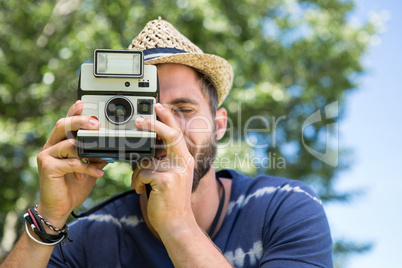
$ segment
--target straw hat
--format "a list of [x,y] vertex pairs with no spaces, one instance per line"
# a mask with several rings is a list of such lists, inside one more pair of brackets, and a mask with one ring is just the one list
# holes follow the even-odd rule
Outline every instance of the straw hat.
[[210,54],[206,54],[198,47],[183,35],[168,22],[159,18],[160,19],[148,22],[144,28],[138,36],[134,38],[128,49],[143,50],[144,54],[144,63],[151,65],[163,63],[174,63],[189,66],[205,74],[214,85],[217,91],[218,99],[218,108],[223,102],[231,88],[233,80],[233,70],[230,64],[224,59],[218,56]]

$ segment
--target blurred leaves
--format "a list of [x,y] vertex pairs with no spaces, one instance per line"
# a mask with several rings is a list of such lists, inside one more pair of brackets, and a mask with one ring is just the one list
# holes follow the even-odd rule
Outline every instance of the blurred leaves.
[[[119,0],[85,1],[73,0],[43,1],[9,0],[0,2],[0,171],[1,182],[0,195],[0,228],[4,228],[4,219],[9,211],[23,212],[28,204],[37,202],[38,177],[36,166],[36,155],[40,151],[57,120],[65,115],[70,105],[75,102],[78,72],[81,62],[92,60],[93,50],[97,48],[109,48],[118,49],[127,47],[148,21],[162,17],[172,23],[185,35],[207,53],[217,54],[229,60],[235,71],[233,90],[224,105],[228,111],[230,119],[229,131],[221,143],[217,166],[232,165],[249,153],[249,159],[266,157],[270,161],[283,159],[286,167],[253,165],[237,166],[238,170],[249,174],[264,173],[302,180],[311,185],[324,201],[340,200],[347,201],[351,193],[337,192],[334,187],[338,173],[348,167],[350,160],[348,148],[340,148],[338,165],[334,167],[320,161],[309,153],[302,142],[302,126],[306,119],[316,111],[335,101],[339,103],[338,117],[327,120],[323,120],[312,125],[303,133],[306,145],[320,152],[325,152],[327,133],[336,135],[336,130],[330,130],[326,125],[339,123],[344,115],[344,100],[349,92],[358,86],[358,79],[364,70],[360,60],[371,43],[379,38],[374,35],[382,25],[378,16],[370,22],[359,25],[349,22],[354,6],[353,0],[266,1],[258,0],[192,0],[139,1]],[[130,181],[130,168],[123,164],[113,164],[98,182],[90,198],[83,205],[89,206],[115,193],[129,189]],[[256,114],[260,118],[251,122],[254,129],[270,128],[265,132],[247,132],[242,128]],[[356,248],[335,246],[335,250],[344,256],[349,251],[360,251]],[[251,148],[249,142],[268,143],[266,147],[258,149]],[[230,157],[228,163],[221,162],[223,157]],[[237,147],[221,146],[234,143]]]
[[344,267],[345,263],[347,262],[347,258],[351,253],[356,254],[362,254],[366,253],[371,250],[373,244],[369,243],[362,243],[358,244],[355,242],[348,241],[342,240],[344,241],[338,241],[334,243],[334,266],[335,268],[339,268]]

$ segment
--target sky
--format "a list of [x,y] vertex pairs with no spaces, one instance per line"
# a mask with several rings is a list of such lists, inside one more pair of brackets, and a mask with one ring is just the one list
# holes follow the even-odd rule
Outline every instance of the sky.
[[396,0],[356,0],[357,7],[353,15],[356,19],[361,21],[366,19],[375,12],[384,18],[388,18],[386,25],[387,30],[379,35],[380,39],[376,40],[363,61],[367,71],[360,79],[360,87],[350,94],[346,103],[346,114],[339,126],[339,146],[353,149],[353,155],[350,169],[339,174],[336,189],[341,190],[361,190],[362,192],[348,203],[342,204],[327,204],[326,209],[332,233],[334,239],[341,238],[357,242],[373,242],[373,248],[368,253],[351,256],[346,267],[356,268],[385,267],[389,268],[402,267],[400,259],[402,251],[402,196],[401,192],[402,186],[402,117],[402,70],[401,66],[402,58],[402,1]]

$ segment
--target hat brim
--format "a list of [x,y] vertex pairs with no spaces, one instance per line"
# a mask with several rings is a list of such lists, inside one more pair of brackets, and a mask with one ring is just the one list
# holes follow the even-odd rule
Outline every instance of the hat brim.
[[213,83],[216,89],[218,97],[218,107],[221,105],[228,94],[232,86],[233,80],[233,70],[230,64],[224,59],[218,56],[210,54],[177,53],[177,54],[170,55],[151,59],[144,62],[145,64],[150,65],[161,64],[165,63],[180,64],[188,66],[193,68],[207,76],[209,80]]

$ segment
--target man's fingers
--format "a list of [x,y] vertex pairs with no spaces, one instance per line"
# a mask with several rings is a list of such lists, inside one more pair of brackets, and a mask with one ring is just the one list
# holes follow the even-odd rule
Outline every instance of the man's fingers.
[[136,194],[141,194],[145,192],[145,184],[138,184],[138,181],[136,185],[135,181],[139,179],[137,177],[139,173],[141,170],[138,166],[134,171],[132,175],[132,177],[131,188],[135,190],[138,193]]
[[53,157],[62,159],[65,158],[78,158],[78,155],[76,147],[76,140],[74,139],[67,139],[58,143],[53,146],[46,149],[48,154]]
[[[101,161],[103,162],[91,162],[92,166],[93,164],[97,169],[102,170],[103,170],[103,168],[109,163],[105,161]],[[81,180],[86,178],[86,174],[75,172],[74,171],[74,175],[77,179],[81,179]]]
[[162,185],[166,185],[169,180],[165,180],[164,178],[166,174],[173,170],[176,174],[180,175],[184,175],[188,169],[193,170],[192,159],[187,159],[175,157],[173,158],[167,158],[163,160],[156,160],[152,161],[148,160],[141,161],[138,166],[134,171],[132,175],[132,179],[131,188],[136,190],[137,194],[142,194],[145,190],[145,184],[150,184],[152,188],[152,186],[157,184]]
[[66,117],[70,117],[76,115],[80,115],[82,113],[83,107],[83,102],[81,100],[77,100],[70,108],[68,112]]
[[103,169],[107,164],[108,166],[108,162],[107,162],[103,160],[99,161],[101,162],[89,162],[94,165],[99,169]]
[[186,153],[187,147],[185,143],[184,136],[180,128],[176,124],[176,128],[169,126],[163,122],[146,118],[142,118],[140,117],[136,119],[135,123],[137,127],[143,130],[151,131],[155,131],[158,136],[164,141],[164,146],[167,152],[173,151],[181,155]]
[[54,161],[52,161],[55,169],[57,169],[61,171],[65,174],[70,173],[77,173],[86,174],[93,177],[101,177],[104,175],[104,171],[102,169],[98,168],[96,164],[82,162],[79,158],[70,158],[66,159],[57,159]]
[[149,170],[140,170],[132,175],[132,179],[131,188],[135,190],[137,194],[141,194],[145,192],[145,187],[146,183],[151,185],[151,188],[155,182],[155,178],[160,177],[161,173],[159,173]]
[[159,103],[158,102],[155,106],[155,109],[156,113],[160,120],[162,122],[168,126],[174,129],[180,129],[179,126],[178,126],[173,114],[170,109],[165,108],[164,106]]
[[[67,138],[74,138],[71,133],[71,131],[77,131],[80,129],[95,130],[100,127],[99,121],[88,116],[80,115],[59,119],[56,124],[47,142],[44,147],[44,150],[63,140]],[[67,137],[70,136],[72,137]]]

